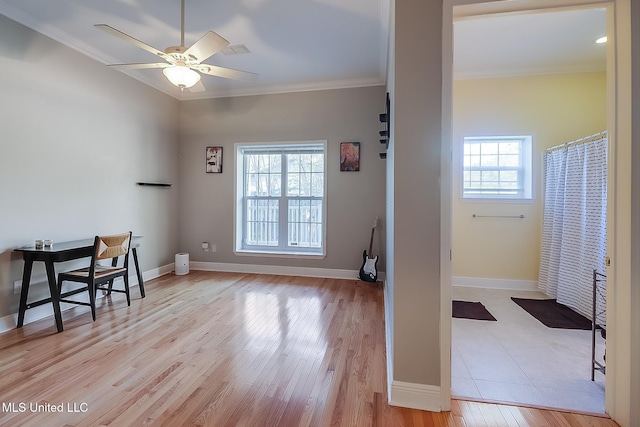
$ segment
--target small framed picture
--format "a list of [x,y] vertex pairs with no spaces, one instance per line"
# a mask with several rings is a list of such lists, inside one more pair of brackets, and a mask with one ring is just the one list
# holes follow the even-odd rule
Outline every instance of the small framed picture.
[[206,147],[206,173],[222,173],[222,147],[218,146],[214,146],[212,147]]
[[340,145],[340,171],[359,171],[360,155],[360,142],[342,142]]

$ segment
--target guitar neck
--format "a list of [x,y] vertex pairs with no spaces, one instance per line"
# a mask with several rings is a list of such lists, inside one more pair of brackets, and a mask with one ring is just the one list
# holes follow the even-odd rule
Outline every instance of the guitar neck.
[[371,258],[372,252],[372,250],[374,238],[375,226],[371,231],[370,241],[368,253]]

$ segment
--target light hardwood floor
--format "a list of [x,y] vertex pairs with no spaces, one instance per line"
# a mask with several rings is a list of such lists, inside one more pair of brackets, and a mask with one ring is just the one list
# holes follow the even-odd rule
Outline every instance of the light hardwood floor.
[[268,426],[536,426],[617,426],[609,419],[562,412],[453,400],[451,412],[435,413],[392,407],[387,404],[383,297],[381,287],[360,281],[192,271],[188,276],[167,275],[146,283],[147,297],[140,300],[136,289],[130,308],[120,294],[103,299],[93,323],[89,312],[64,313],[65,332],[58,334],[51,318],[0,334],[0,426],[141,426],[145,425]]

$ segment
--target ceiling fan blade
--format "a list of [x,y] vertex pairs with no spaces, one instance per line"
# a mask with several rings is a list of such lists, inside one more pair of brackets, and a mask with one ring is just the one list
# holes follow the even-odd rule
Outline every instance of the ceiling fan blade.
[[202,73],[215,76],[220,77],[238,80],[253,81],[257,80],[259,74],[227,68],[212,65],[204,64],[200,64],[193,67]]
[[200,79],[195,85],[189,88],[190,91],[195,93],[200,92],[205,92],[206,90],[206,88]]
[[95,27],[122,39],[139,47],[153,54],[161,57],[166,60],[170,60],[171,56],[133,37],[106,24],[94,24]]
[[195,59],[198,64],[226,47],[231,43],[213,31],[209,31],[194,44],[183,53],[187,56],[195,58]]
[[136,69],[149,69],[166,68],[172,66],[171,64],[167,63],[130,63],[126,64],[108,64],[109,67],[123,68]]

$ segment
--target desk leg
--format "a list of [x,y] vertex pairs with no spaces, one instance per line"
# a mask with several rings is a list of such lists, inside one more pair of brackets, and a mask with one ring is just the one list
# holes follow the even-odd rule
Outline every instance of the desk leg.
[[45,263],[47,274],[51,297],[51,300],[53,307],[57,330],[59,332],[63,332],[63,326],[59,299],[60,299],[56,281],[56,277],[53,262],[51,261],[46,261]]
[[23,326],[24,320],[27,304],[28,293],[29,289],[33,263],[33,258],[29,256],[25,256],[22,282],[22,286],[19,306],[19,310],[17,324],[17,328],[21,328]]
[[135,266],[138,280],[141,297],[144,298],[145,296],[144,283],[142,273],[140,269],[137,253],[137,249],[136,248],[132,248],[132,252]]

